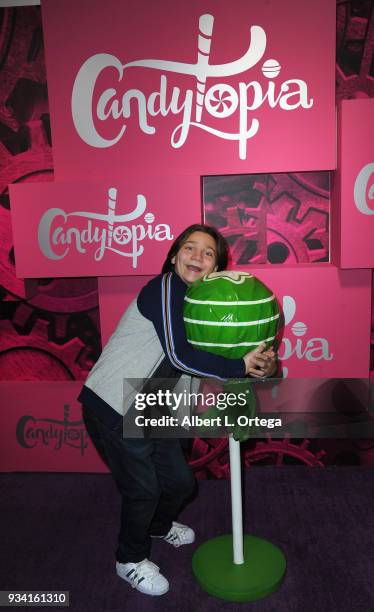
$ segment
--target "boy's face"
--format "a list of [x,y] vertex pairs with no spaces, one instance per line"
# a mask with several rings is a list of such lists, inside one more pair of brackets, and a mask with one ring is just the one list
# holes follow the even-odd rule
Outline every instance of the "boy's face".
[[187,285],[188,285],[208,274],[216,270],[216,265],[217,249],[215,241],[210,235],[204,232],[196,231],[189,235],[187,239],[180,248],[177,254],[172,258],[171,262],[174,266],[175,271]]

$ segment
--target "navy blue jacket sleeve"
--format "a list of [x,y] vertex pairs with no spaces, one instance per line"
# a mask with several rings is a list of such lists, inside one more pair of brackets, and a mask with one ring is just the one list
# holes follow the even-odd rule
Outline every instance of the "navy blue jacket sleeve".
[[170,272],[152,280],[143,288],[139,294],[137,302],[140,312],[153,323],[166,356],[173,367],[188,374],[203,377],[215,377],[220,379],[235,378],[241,378],[245,376],[245,364],[243,359],[230,359],[204,351],[197,350],[187,341],[183,317],[184,299],[187,287],[177,274]]

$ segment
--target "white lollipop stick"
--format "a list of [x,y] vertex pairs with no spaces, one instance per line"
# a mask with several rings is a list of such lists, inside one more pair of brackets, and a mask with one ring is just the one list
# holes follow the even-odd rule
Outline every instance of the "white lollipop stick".
[[117,189],[112,187],[108,191],[108,246],[111,246],[113,233],[113,229],[115,216],[115,212],[117,193]]
[[244,564],[243,541],[243,530],[242,507],[241,465],[240,454],[240,442],[234,440],[232,434],[230,434],[229,439],[230,470],[231,484],[232,523],[233,539],[233,564]]
[[211,43],[211,39],[213,27],[214,17],[208,14],[200,15],[199,22],[198,53],[198,62],[200,77],[198,76],[196,103],[196,121],[200,122],[202,114],[202,110],[206,83],[206,71],[205,69],[208,65]]

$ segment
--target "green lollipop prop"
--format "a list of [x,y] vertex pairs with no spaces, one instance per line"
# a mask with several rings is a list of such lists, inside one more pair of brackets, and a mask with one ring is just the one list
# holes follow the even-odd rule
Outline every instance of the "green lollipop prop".
[[[263,342],[269,347],[273,344],[277,331],[280,313],[275,297],[265,285],[252,275],[244,272],[225,271],[207,275],[190,286],[185,297],[184,318],[187,338],[196,348],[223,355],[229,358],[240,358]],[[249,432],[236,424],[229,440],[233,535],[221,536],[205,542],[195,551],[192,562],[193,571],[202,588],[212,595],[231,601],[253,601],[271,594],[280,586],[286,567],[286,561],[282,551],[270,542],[251,535],[243,535],[242,502],[240,458],[240,441],[248,438]],[[239,414],[254,416],[256,405],[250,379],[243,381],[230,381],[225,383],[225,392],[246,392],[247,406],[236,407],[231,414],[236,419]]]
[[[279,320],[279,308],[274,295],[262,282],[252,275],[241,272],[220,272],[211,274],[196,282],[188,289],[185,301],[184,316],[187,338],[196,348],[222,355],[229,358],[240,358],[264,341],[269,348],[275,339]],[[230,381],[225,384],[225,393],[244,393],[246,398],[246,407],[228,409],[228,416],[237,423],[232,432],[235,440],[243,441],[249,437],[250,428],[237,424],[238,414],[244,414],[250,418],[255,415],[256,403],[251,383],[247,381]]]

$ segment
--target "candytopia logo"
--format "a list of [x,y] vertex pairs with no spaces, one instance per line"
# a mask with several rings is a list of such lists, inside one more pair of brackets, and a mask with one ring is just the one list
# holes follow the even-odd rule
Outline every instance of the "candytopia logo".
[[[283,296],[283,310],[285,322],[285,333],[279,351],[279,358],[283,363],[292,357],[310,362],[317,362],[322,360],[331,361],[334,356],[331,352],[328,339],[321,337],[309,337],[307,325],[303,322],[294,320],[296,312],[296,302],[294,298],[290,296]],[[288,374],[288,367],[283,365],[283,374],[286,378]],[[290,331],[291,335],[287,335]],[[292,323],[291,327],[288,326]]]
[[60,208],[50,208],[42,215],[38,228],[38,242],[40,250],[47,259],[54,260],[62,260],[72,251],[84,255],[89,247],[94,247],[93,254],[95,261],[101,261],[107,251],[132,260],[132,268],[137,269],[138,259],[144,252],[144,245],[140,244],[144,240],[164,241],[173,239],[169,225],[155,222],[155,216],[150,212],[146,212],[146,198],[142,194],[137,195],[137,203],[133,212],[116,215],[117,188],[110,187],[108,191],[107,212],[103,214],[93,212],[77,211],[68,213]]
[[69,418],[70,407],[67,403],[64,407],[64,414],[63,419],[39,418],[29,415],[22,416],[17,423],[16,436],[19,445],[24,448],[31,449],[39,445],[51,448],[56,451],[61,450],[64,445],[77,449],[82,456],[88,445],[88,436],[82,420],[70,421]]
[[[191,129],[204,131],[219,139],[238,142],[238,156],[244,161],[247,157],[247,141],[255,136],[261,127],[255,112],[263,106],[291,111],[301,108],[308,110],[313,106],[313,99],[309,98],[307,82],[299,78],[283,80],[280,75],[282,67],[276,59],[268,59],[261,64],[263,83],[250,79],[249,71],[262,60],[266,49],[267,37],[263,28],[254,24],[250,29],[250,42],[247,50],[242,57],[224,64],[210,64],[210,57],[214,18],[211,14],[203,14],[199,20],[197,61],[190,63],[159,59],[140,59],[123,64],[116,56],[105,53],[96,54],[88,58],[78,71],[73,87],[71,102],[72,119],[77,133],[88,146],[99,148],[107,148],[116,145],[122,138],[126,138],[126,131],[130,123],[135,123],[140,131],[149,136],[156,135],[156,117],[163,118],[174,115],[177,123],[170,136],[170,146],[178,150],[186,143]],[[126,78],[134,67],[157,71],[160,75],[159,86],[156,91],[145,93],[141,88],[133,87],[126,89]],[[192,76],[194,84],[191,88],[171,86],[168,80],[170,73]],[[114,73],[116,77],[115,85],[97,93],[102,75]],[[234,132],[224,130],[224,121],[230,117],[235,117],[237,128]],[[224,82],[225,77],[242,76],[236,87]],[[108,138],[108,129],[105,125],[108,121],[113,125],[112,134]],[[217,127],[217,120],[222,121],[222,130]]]

